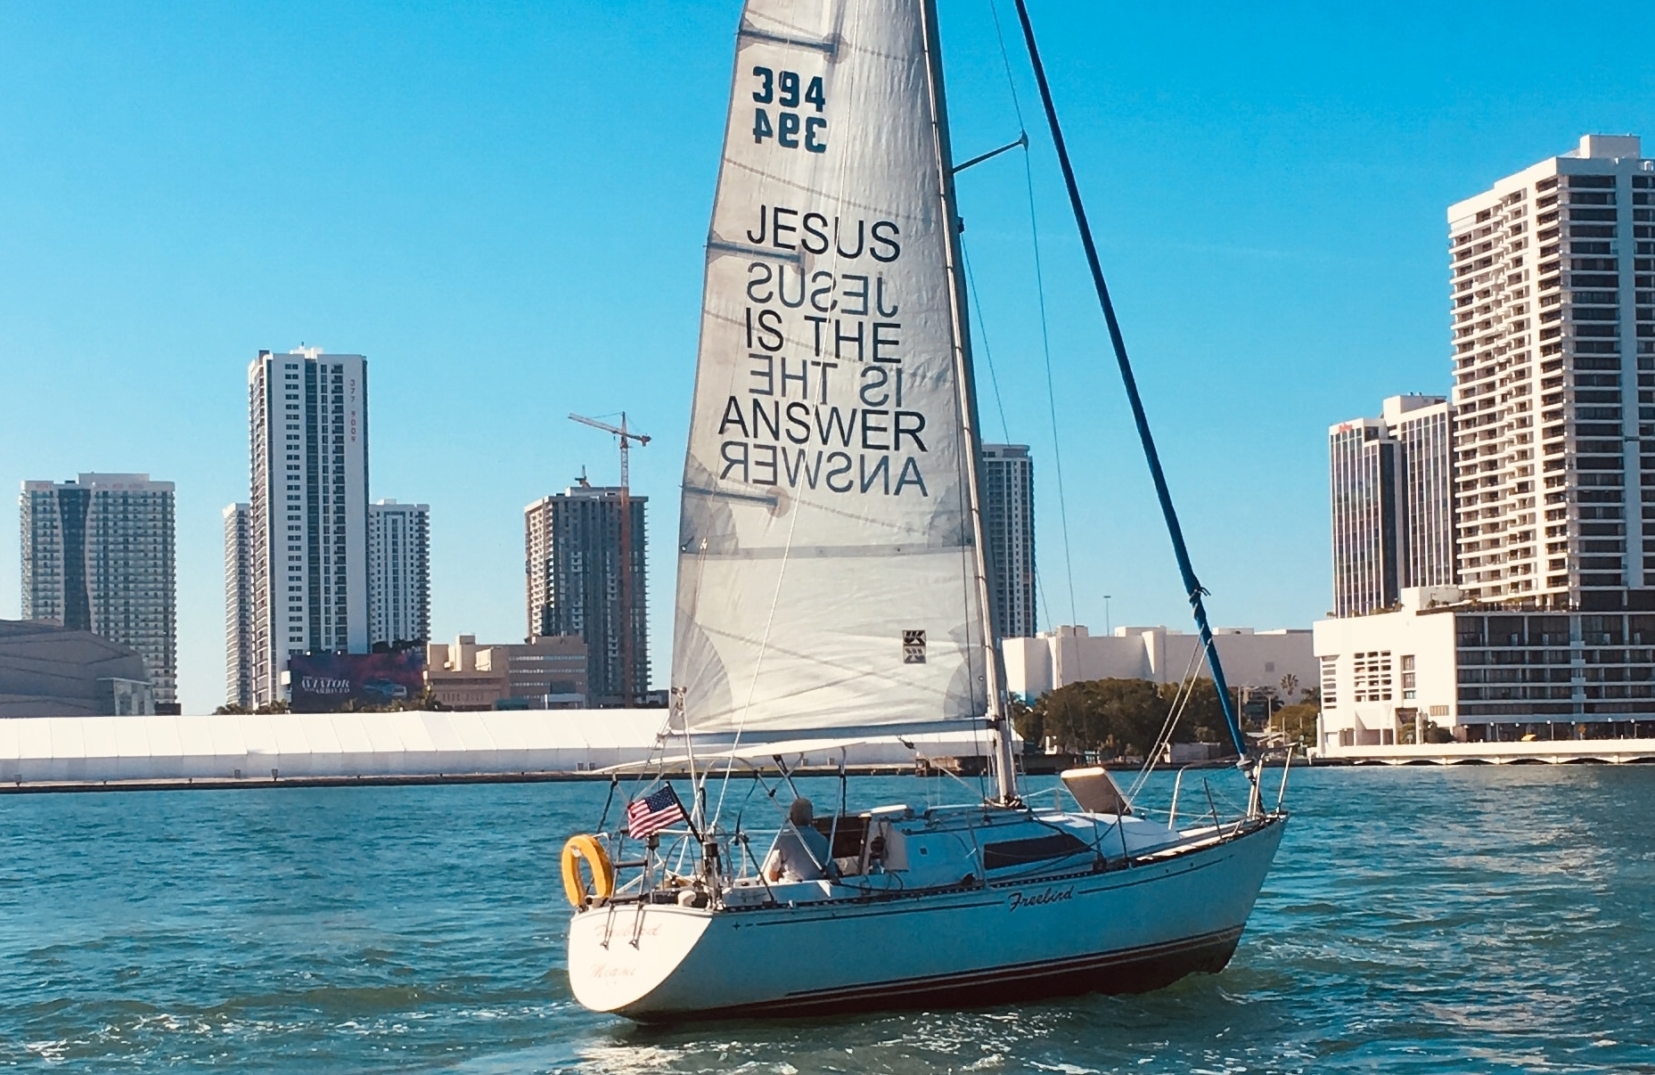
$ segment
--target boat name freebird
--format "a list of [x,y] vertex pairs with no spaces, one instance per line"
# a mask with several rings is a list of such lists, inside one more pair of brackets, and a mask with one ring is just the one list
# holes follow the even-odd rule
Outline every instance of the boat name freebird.
[[1021,892],[1012,892],[1008,899],[1008,910],[1014,912],[1022,908],[1046,905],[1069,901],[1074,897],[1075,889],[1073,884],[1061,889],[1049,887],[1033,895],[1026,895]]

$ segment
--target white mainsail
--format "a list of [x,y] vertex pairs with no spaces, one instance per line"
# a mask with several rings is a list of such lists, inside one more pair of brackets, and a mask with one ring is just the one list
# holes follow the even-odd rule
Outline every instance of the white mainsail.
[[732,103],[709,239],[697,376],[683,487],[673,678],[689,730],[765,736],[982,719],[989,671],[969,498],[971,457],[963,412],[943,194],[945,167],[922,0],[749,0],[738,36]]

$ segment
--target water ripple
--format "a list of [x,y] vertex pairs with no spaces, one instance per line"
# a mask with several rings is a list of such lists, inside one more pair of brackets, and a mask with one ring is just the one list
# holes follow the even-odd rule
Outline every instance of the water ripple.
[[[606,789],[590,784],[153,793],[6,798],[0,858],[0,1065],[92,1072],[221,1065],[252,1072],[364,1071],[637,1073],[989,1073],[1630,1072],[1655,1072],[1655,767],[1315,771],[1296,774],[1288,797],[1297,814],[1232,967],[1144,997],[1088,997],[986,1010],[654,1029],[587,1013],[571,1000],[561,969],[565,915],[554,870],[563,836],[590,826]],[[856,802],[927,800],[938,786],[904,779],[852,783]]]

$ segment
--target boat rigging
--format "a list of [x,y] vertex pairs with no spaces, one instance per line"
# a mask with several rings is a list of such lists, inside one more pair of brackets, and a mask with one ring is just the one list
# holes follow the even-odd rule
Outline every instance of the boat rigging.
[[[1034,807],[1022,798],[990,587],[982,513],[981,446],[953,166],[934,0],[747,0],[737,35],[735,78],[706,253],[701,335],[682,490],[671,707],[653,777],[630,796],[621,822],[570,839],[562,863],[572,914],[568,950],[571,989],[583,1005],[644,1021],[865,1010],[924,1004],[979,1004],[1046,994],[1151,989],[1228,963],[1281,838],[1286,813],[1261,806],[1256,763],[1246,811],[1178,819],[1177,794],[1164,824],[1136,807],[1101,768],[1063,774],[1072,806]],[[851,814],[844,803],[822,818],[792,781],[800,758],[953,729],[988,735],[994,794],[954,807],[896,804]],[[1110,336],[1220,697],[1228,701],[1201,598],[1095,252],[1026,11],[1017,5]],[[704,809],[707,781],[736,779],[736,766],[780,771],[768,794],[785,815],[778,831]],[[691,772],[687,805],[665,773]],[[1230,731],[1245,764],[1246,742],[1228,704]]]

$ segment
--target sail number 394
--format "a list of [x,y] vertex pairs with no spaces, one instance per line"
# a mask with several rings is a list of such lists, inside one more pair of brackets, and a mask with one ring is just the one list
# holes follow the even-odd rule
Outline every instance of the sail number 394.
[[[820,76],[810,78],[807,85],[797,72],[783,70],[779,72],[765,66],[755,66],[751,71],[759,83],[752,95],[756,104],[753,132],[755,142],[761,144],[772,137],[783,148],[796,149],[802,145],[808,152],[825,153],[828,121],[824,116],[804,114],[806,106],[813,106],[814,112],[821,113],[826,105],[823,81]],[[773,120],[767,105],[779,105]]]

